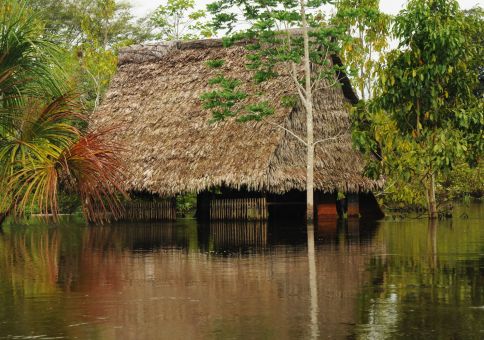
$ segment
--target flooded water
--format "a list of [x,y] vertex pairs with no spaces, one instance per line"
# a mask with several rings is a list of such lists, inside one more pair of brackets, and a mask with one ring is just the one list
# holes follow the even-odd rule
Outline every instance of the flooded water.
[[484,217],[480,204],[467,209],[467,215],[456,213],[454,219],[429,225],[427,220],[412,219],[374,223],[323,221],[311,232],[297,225],[270,225],[253,223],[198,225],[193,221],[180,221],[175,224],[121,224],[106,226],[87,226],[71,220],[52,227],[38,223],[6,226],[0,236],[0,339],[311,339],[315,338],[354,339],[418,338],[423,339],[484,339]]

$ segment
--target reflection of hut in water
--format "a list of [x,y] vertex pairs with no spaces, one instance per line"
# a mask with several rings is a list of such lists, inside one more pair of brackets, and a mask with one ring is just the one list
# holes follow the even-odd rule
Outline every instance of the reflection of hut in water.
[[371,242],[377,230],[377,225],[373,222],[362,221],[357,218],[350,218],[348,219],[322,219],[318,220],[315,229],[317,237],[320,242],[332,243],[339,242],[340,238],[344,238],[346,244]]
[[[240,88],[245,91],[254,86],[250,72],[246,67],[246,49],[241,45],[223,48],[220,39],[128,47],[120,52],[118,71],[102,105],[93,117],[95,126],[118,124],[122,126],[112,138],[130,148],[123,156],[129,168],[126,189],[134,193],[142,193],[165,198],[188,192],[198,193],[198,217],[203,219],[222,220],[254,219],[265,220],[269,216],[293,217],[305,215],[306,147],[285,130],[273,126],[280,125],[304,137],[306,120],[305,114],[298,103],[283,105],[284,98],[298,97],[289,75],[281,70],[281,76],[262,84],[260,90],[273,105],[276,112],[265,121],[242,123],[231,120],[215,124],[208,124],[212,113],[202,108],[200,95],[211,90],[208,80],[221,71],[207,67],[207,61],[217,59],[227,60],[221,70],[227,76],[241,80]],[[364,162],[361,156],[352,146],[347,104],[358,100],[344,74],[334,74],[343,86],[315,88],[315,140],[321,140],[335,136],[339,137],[317,145],[315,153],[315,186],[319,215],[336,215],[336,192],[348,193],[355,206],[359,200],[377,203],[367,193],[381,186],[381,182],[371,180],[363,175]],[[129,209],[131,219],[138,213],[150,219],[156,218],[149,208]],[[355,214],[367,214],[366,210],[355,209]],[[333,57],[329,62],[340,63],[339,58]],[[174,217],[172,204],[169,216]]]
[[[104,250],[116,248],[135,250],[156,250],[163,247],[184,248],[188,248],[190,237],[188,234],[191,230],[186,225],[182,228],[174,223],[136,223],[136,225],[130,224],[116,223],[115,225],[97,226],[90,228],[88,233],[86,233],[84,245],[92,249],[97,249]],[[191,225],[192,229],[197,227],[195,225]]]
[[[264,334],[276,339],[299,338],[309,338],[308,330],[312,321],[309,301],[313,298],[308,281],[308,262],[307,249],[304,245],[296,247],[279,244],[269,253],[259,248],[247,256],[220,257],[198,252],[187,253],[185,249],[166,247],[148,252],[132,252],[121,246],[101,253],[97,247],[83,246],[80,271],[82,283],[76,289],[90,298],[83,301],[82,307],[85,311],[85,322],[102,322],[108,325],[102,328],[114,333],[103,333],[104,337],[133,339],[144,338],[257,338]],[[318,287],[317,304],[319,311],[315,321],[325,333],[340,339],[351,333],[351,329],[358,317],[358,291],[365,281],[365,261],[371,245],[354,243],[351,247],[336,248],[331,244],[318,244],[314,257]],[[206,228],[213,243],[222,245],[258,243],[265,236],[260,228],[266,225],[244,224],[221,225],[217,223]],[[241,230],[253,227],[253,234],[243,234]],[[348,240],[342,236],[340,243],[347,245]],[[229,235],[216,233],[231,230]],[[83,242],[95,244],[85,237]],[[100,235],[93,232],[91,239]]]
[[267,246],[267,223],[263,221],[212,221],[209,226],[209,246],[214,248],[212,250],[225,250],[245,248],[262,248]]

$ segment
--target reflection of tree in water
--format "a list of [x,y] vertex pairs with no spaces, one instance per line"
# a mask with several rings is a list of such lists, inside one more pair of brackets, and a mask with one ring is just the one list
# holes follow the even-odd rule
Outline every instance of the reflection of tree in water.
[[478,307],[484,305],[484,284],[482,248],[484,233],[477,220],[456,220],[457,227],[453,229],[451,221],[442,222],[438,225],[431,224],[427,225],[427,220],[383,224],[376,237],[377,245],[386,250],[383,254],[373,256],[367,267],[371,275],[372,285],[365,288],[360,296],[360,312],[359,323],[355,331],[359,338],[368,339],[381,339],[397,335],[409,337],[462,338],[476,336],[484,327],[484,320]]
[[4,283],[8,283],[16,290],[16,294],[28,296],[39,294],[47,294],[56,291],[56,286],[58,271],[58,265],[60,245],[60,234],[56,229],[48,230],[33,228],[28,228],[20,231],[13,231],[0,235],[0,267],[1,279]]
[[[60,242],[61,238],[58,230],[32,227],[18,227],[17,230],[8,230],[0,235],[0,302],[0,327],[1,331],[7,334],[44,334],[51,331],[60,331],[63,318],[63,303],[57,299],[53,299],[50,304],[35,299],[43,296],[47,297],[58,296],[60,292],[56,284],[59,266]],[[39,316],[45,316],[48,308],[52,309],[49,315],[51,323],[38,323]],[[10,319],[14,322],[3,322]]]

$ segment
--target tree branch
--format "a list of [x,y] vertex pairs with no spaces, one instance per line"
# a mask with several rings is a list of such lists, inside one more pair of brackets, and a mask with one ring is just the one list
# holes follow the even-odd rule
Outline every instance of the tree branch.
[[[317,87],[317,86],[320,82],[322,79],[322,71],[318,76],[318,78],[313,82],[312,87],[313,89]],[[330,59],[328,58],[329,46],[326,47],[326,52],[324,53],[325,59],[326,60]]]
[[297,78],[297,74],[294,62],[290,62],[291,66],[291,68],[289,72],[296,86],[296,88],[300,97],[301,101],[302,101],[304,106],[308,105],[307,104],[306,93],[306,91],[302,85],[300,84],[298,79]]
[[336,140],[343,135],[343,133],[339,133],[339,134],[334,136],[318,140],[315,143],[314,141],[314,146],[318,145],[317,144],[332,140]]
[[[301,100],[302,101],[304,106],[306,106],[307,101],[306,100],[306,92],[305,88],[301,85],[297,77],[297,72],[295,64],[292,60],[291,60],[290,65],[288,72],[292,79],[295,85]],[[289,28],[286,23],[285,26],[285,30],[287,37],[287,45],[288,51],[292,50],[291,38],[291,34],[289,30]]]
[[307,146],[307,142],[302,138],[292,131],[279,124],[271,122],[267,120],[264,120],[264,123],[265,122],[276,127],[281,129],[288,133],[294,137],[304,145]]

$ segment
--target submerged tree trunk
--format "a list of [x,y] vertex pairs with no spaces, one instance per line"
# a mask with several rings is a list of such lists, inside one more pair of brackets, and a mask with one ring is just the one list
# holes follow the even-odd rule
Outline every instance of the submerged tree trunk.
[[436,174],[432,173],[429,179],[429,183],[427,187],[427,192],[428,208],[429,218],[432,219],[436,219],[438,216],[436,199],[435,186],[435,175]]
[[300,0],[300,7],[304,44],[304,58],[305,88],[305,100],[304,105],[306,110],[307,132],[307,172],[306,181],[307,203],[307,222],[312,223],[314,216],[314,148],[315,150],[314,142],[313,119],[313,111],[312,92],[311,75],[309,49],[309,37],[305,9],[305,0]]
[[320,334],[318,318],[319,313],[318,294],[318,290],[317,269],[315,252],[314,229],[314,225],[308,223],[307,230],[308,258],[308,269],[309,275],[308,279],[309,283],[310,305],[310,319],[311,339],[317,339]]
[[437,229],[437,225],[438,221],[434,219],[432,219],[428,221],[428,238],[430,245],[429,249],[431,250],[430,254],[432,269],[435,269],[437,266]]

